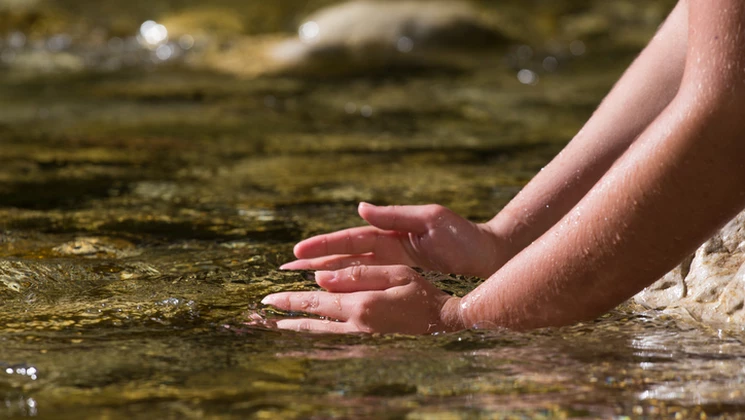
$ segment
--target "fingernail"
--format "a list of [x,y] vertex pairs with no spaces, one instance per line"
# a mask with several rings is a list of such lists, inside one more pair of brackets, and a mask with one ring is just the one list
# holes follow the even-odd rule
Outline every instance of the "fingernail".
[[365,202],[360,202],[359,207],[359,208],[368,207],[372,207],[373,205],[369,203]]
[[292,268],[290,268],[292,264],[292,263],[286,263],[278,267],[279,270],[287,270]]
[[261,303],[265,305],[272,305],[274,304],[274,300],[273,295],[268,295],[261,300]]
[[329,282],[335,280],[336,275],[334,271],[316,271],[315,276],[316,281],[319,282]]

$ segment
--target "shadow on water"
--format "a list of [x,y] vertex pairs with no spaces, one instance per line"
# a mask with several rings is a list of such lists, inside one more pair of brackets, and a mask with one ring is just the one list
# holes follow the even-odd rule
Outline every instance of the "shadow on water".
[[34,210],[71,209],[85,207],[89,202],[107,198],[112,195],[112,190],[122,191],[124,185],[121,179],[103,177],[92,179],[77,179],[67,180],[53,179],[42,183],[38,182],[23,182],[0,188],[0,205],[7,207],[16,207]]

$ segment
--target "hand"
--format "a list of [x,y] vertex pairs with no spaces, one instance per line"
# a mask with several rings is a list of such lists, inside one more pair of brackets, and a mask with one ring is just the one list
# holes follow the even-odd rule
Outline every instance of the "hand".
[[390,333],[423,334],[460,330],[465,328],[460,316],[460,299],[449,295],[437,288],[410,267],[399,266],[355,266],[336,271],[316,271],[316,282],[329,292],[285,292],[268,295],[261,302],[286,311],[298,311],[320,316],[326,319],[300,318],[283,319],[276,322],[278,328],[301,331],[339,333]]
[[371,225],[347,229],[306,239],[295,246],[294,253],[298,260],[282,265],[280,269],[302,269],[331,270],[358,265],[388,265],[401,264],[439,272],[470,275],[486,278],[492,274],[513,255],[508,246],[509,241],[501,239],[485,224],[475,224],[459,216],[447,208],[437,205],[380,207],[365,203],[360,203],[358,210],[361,217]]

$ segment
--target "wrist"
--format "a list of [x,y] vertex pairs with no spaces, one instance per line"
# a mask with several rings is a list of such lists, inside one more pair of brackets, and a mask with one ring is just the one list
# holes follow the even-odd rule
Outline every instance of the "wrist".
[[443,325],[443,330],[447,332],[452,332],[467,329],[468,327],[462,315],[461,304],[461,298],[452,296],[446,300],[440,311],[440,319]]
[[530,225],[523,218],[516,215],[507,207],[501,211],[489,221],[484,224],[485,228],[489,230],[493,236],[502,246],[507,245],[511,257],[515,255],[530,244],[534,239]]

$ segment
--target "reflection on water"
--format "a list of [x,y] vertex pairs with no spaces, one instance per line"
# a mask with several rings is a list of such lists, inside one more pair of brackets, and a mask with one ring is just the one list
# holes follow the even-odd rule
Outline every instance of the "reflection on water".
[[[359,224],[355,203],[441,203],[477,221],[491,217],[575,132],[663,16],[671,2],[478,2],[509,42],[500,49],[472,53],[458,72],[436,66],[338,78],[262,77],[235,69],[254,66],[251,46],[295,36],[303,17],[330,1],[235,2],[157,1],[0,1],[0,140],[0,399],[0,417],[218,418],[397,417],[701,417],[728,416],[745,410],[742,336],[623,307],[592,323],[526,333],[480,330],[436,336],[312,336],[270,329],[273,318],[283,315],[258,304],[268,292],[313,288],[306,272],[278,272],[300,237]],[[443,288],[459,295],[468,292],[479,280],[427,274]],[[395,47],[403,54],[417,46],[399,38]]]

